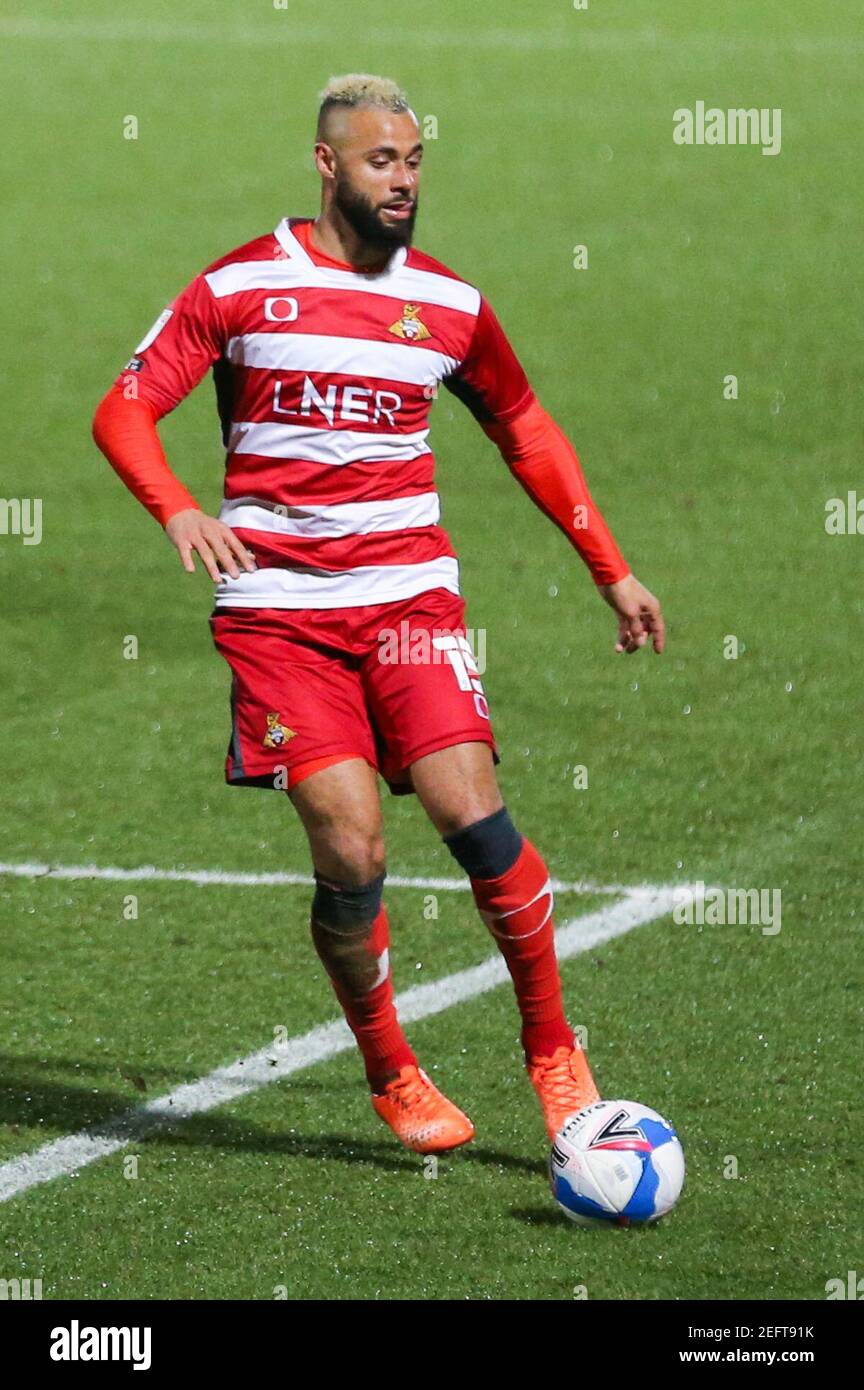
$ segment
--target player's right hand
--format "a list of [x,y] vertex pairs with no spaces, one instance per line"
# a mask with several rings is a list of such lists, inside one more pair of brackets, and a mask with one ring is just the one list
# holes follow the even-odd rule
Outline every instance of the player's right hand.
[[656,653],[662,653],[665,646],[665,625],[660,603],[656,597],[632,575],[628,575],[616,583],[598,586],[601,595],[617,614],[619,631],[615,651],[633,654],[651,638]]
[[222,571],[234,579],[238,578],[242,569],[252,573],[257,567],[254,557],[227,525],[197,509],[191,508],[175,513],[165,525],[165,532],[179,553],[184,570],[195,573],[194,553],[198,554],[212,580],[219,584]]

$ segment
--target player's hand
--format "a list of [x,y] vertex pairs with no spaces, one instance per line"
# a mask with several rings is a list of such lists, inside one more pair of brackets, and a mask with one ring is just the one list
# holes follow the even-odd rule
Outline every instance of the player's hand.
[[651,636],[655,652],[662,653],[665,645],[665,626],[659,600],[631,574],[614,584],[599,586],[601,595],[618,615],[618,639],[614,651],[632,653],[638,651]]
[[242,569],[250,573],[257,568],[254,557],[227,525],[197,509],[192,508],[175,513],[166,524],[165,531],[179,553],[184,570],[195,573],[194,553],[198,554],[212,580],[218,584],[221,578],[220,570],[234,579],[238,578]]

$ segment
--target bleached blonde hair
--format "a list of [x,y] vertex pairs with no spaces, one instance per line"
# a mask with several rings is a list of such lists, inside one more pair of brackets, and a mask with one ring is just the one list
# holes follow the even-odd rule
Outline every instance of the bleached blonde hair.
[[318,125],[319,136],[324,128],[328,112],[335,107],[357,108],[363,106],[375,107],[397,113],[411,112],[405,93],[394,80],[370,74],[353,73],[331,78],[320,94]]

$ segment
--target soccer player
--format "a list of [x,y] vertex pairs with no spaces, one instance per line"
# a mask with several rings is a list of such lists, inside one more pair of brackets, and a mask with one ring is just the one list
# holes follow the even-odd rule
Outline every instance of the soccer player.
[[[564,435],[540,405],[489,304],[476,287],[412,246],[423,152],[418,123],[398,85],[381,77],[350,75],[332,80],[322,94],[314,153],[323,193],[318,218],[292,217],[212,263],[164,310],[96,410],[93,436],[121,478],[164,528],[188,572],[196,554],[216,585],[211,634],[232,671],[232,726],[225,771],[228,784],[286,790],[308,835],[315,880],[311,917],[312,938],[361,1051],[375,1110],[406,1146],[423,1153],[451,1149],[473,1138],[474,1126],[421,1069],[394,1011],[387,914],[382,899],[385,871],[378,775],[397,793],[413,792],[470,882],[476,904],[509,968],[521,1017],[521,1043],[551,1138],[567,1115],[599,1098],[588,1063],[565,1017],[554,944],[550,879],[540,852],[514,826],[496,782],[497,751],[483,687],[466,636],[457,560],[440,520],[426,420],[440,385],[464,401],[531,498],[568,536],[618,620],[617,651],[635,652],[649,640],[661,652],[665,631],[658,601],[632,576],[590,496],[577,457]],[[218,520],[205,514],[169,468],[156,428],[212,367],[226,453],[224,500]]]

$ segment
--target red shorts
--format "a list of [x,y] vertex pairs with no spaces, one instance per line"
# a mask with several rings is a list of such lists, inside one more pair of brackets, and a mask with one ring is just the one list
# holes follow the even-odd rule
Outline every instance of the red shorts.
[[384,777],[395,794],[413,791],[407,769],[416,759],[446,747],[474,740],[488,744],[499,762],[480,674],[464,628],[464,599],[440,588],[397,602],[325,610],[219,607],[209,619],[215,645],[232,669],[232,729],[226,761],[226,780],[233,785],[256,785],[287,791],[321,765],[361,756]]

